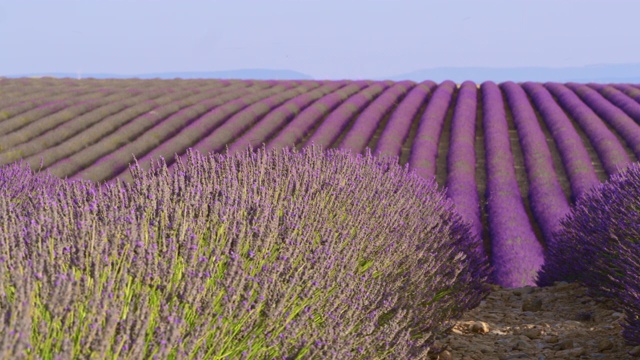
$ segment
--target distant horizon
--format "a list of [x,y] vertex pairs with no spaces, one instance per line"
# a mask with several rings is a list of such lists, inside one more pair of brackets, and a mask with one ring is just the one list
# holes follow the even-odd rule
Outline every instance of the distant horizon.
[[[502,67],[498,66],[435,66],[409,70],[408,72],[420,70],[431,69],[449,68],[462,69],[474,68],[479,67],[489,69],[508,69],[531,68],[563,69],[568,68],[589,68],[604,67],[612,65],[640,65],[640,61],[635,62],[605,63],[598,63],[575,66],[570,65],[556,66],[522,65],[524,66],[506,66]],[[229,72],[247,70],[289,71],[299,71],[295,69],[276,68],[256,67],[248,67],[244,68],[238,67],[237,68],[221,69],[210,69],[188,70],[183,70],[175,69],[163,71],[155,71],[150,73],[191,73],[214,72]],[[31,71],[31,73],[69,73],[71,72],[59,71]],[[122,72],[118,72],[119,75],[137,75],[141,74],[140,72],[126,73]],[[15,76],[20,74],[3,74],[2,76]],[[105,71],[104,73],[113,73],[111,72]],[[95,74],[100,72],[91,72]]]
[[[630,65],[640,66],[640,61],[636,62],[610,63],[589,64],[577,66],[563,65],[565,66],[540,66],[536,65],[518,66],[506,66],[502,67],[498,66],[440,66],[426,67],[418,69],[414,69],[404,72],[406,73],[423,70],[430,70],[446,68],[457,69],[482,68],[486,69],[503,70],[527,68],[563,69],[572,68],[591,68],[611,66]],[[230,72],[250,70],[283,71],[301,72],[295,69],[254,67],[254,68],[239,68],[221,69],[182,70],[176,69],[157,72],[157,71],[145,73],[139,72],[128,73],[120,72],[116,73],[107,71],[101,72],[89,72],[96,74],[104,73],[105,74],[111,74],[123,76],[127,76],[144,75],[158,73],[196,73],[219,72]],[[32,74],[47,73],[73,73],[62,71],[31,71]],[[10,74],[0,74],[0,77],[13,77],[22,75],[25,73],[14,73]],[[379,74],[376,78],[381,78]]]
[[577,68],[596,68],[601,64],[640,64],[640,48],[631,46],[637,39],[636,18],[640,10],[640,2],[625,0],[485,0],[481,2],[470,0],[408,0],[404,1],[372,0],[339,1],[335,0],[249,0],[204,2],[192,0],[182,0],[179,5],[169,0],[115,0],[110,1],[38,0],[4,0],[0,5],[0,33],[13,35],[0,37],[0,68],[5,76],[34,73],[61,73],[82,74],[105,73],[132,75],[150,73],[232,71],[244,69],[282,69],[306,74],[319,79],[376,79],[441,68],[464,68],[505,69],[538,67],[550,69]]
[[438,83],[447,80],[460,84],[466,81],[481,83],[485,81],[492,81],[498,83],[507,81],[520,82],[530,81],[535,82],[618,83],[640,83],[640,63],[636,64],[596,64],[577,67],[563,67],[559,68],[547,67],[439,67],[428,69],[422,69],[406,73],[383,77],[376,77],[361,79],[327,79],[317,78],[310,74],[305,74],[294,70],[284,69],[243,69],[216,71],[180,71],[153,73],[119,74],[107,73],[91,73],[33,72],[25,74],[1,74],[0,77],[14,78],[19,77],[38,78],[47,77],[80,79],[84,78],[107,79],[172,79],[176,78],[187,79],[230,79],[273,80],[361,80],[382,81],[386,80],[399,81],[410,80],[416,82],[430,80]]

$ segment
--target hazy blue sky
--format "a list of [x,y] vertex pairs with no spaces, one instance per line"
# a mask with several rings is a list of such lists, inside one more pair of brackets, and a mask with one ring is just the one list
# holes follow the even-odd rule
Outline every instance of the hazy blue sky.
[[308,74],[318,79],[369,78],[388,76],[425,68],[448,66],[483,66],[498,67],[541,66],[560,67],[607,63],[640,63],[640,46],[638,20],[640,0],[466,0],[462,1],[342,0],[238,0],[218,1],[84,0],[78,1],[56,0],[1,0],[0,5],[0,75],[48,72],[141,74],[163,72],[232,70],[244,68],[288,69]]

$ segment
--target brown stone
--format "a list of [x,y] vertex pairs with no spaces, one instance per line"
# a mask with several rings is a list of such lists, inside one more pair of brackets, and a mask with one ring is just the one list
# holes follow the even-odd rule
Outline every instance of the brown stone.
[[484,333],[488,333],[490,329],[489,328],[488,324],[485,322],[480,321],[472,323],[471,328],[470,328],[473,333],[484,334]]

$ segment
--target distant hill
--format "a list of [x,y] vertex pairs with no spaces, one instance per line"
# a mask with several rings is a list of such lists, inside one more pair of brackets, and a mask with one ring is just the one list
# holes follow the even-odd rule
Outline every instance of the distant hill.
[[640,64],[600,64],[580,67],[568,67],[562,68],[540,67],[495,68],[483,67],[443,67],[419,70],[403,74],[378,78],[374,80],[392,80],[396,81],[409,80],[420,82],[426,80],[431,80],[438,83],[446,80],[450,80],[459,83],[469,80],[478,83],[490,80],[497,83],[506,81],[523,82],[527,81],[540,82],[571,82],[586,83],[590,82],[603,83],[640,83]]
[[88,78],[105,79],[109,78],[118,79],[134,78],[145,79],[151,79],[155,78],[164,79],[172,79],[176,78],[189,79],[243,79],[266,80],[313,80],[312,76],[291,70],[252,69],[241,69],[239,70],[216,71],[208,72],[170,72],[126,75],[118,74],[96,73],[55,73],[47,72],[13,75],[4,75],[9,78],[24,77],[38,77],[49,76],[59,78],[79,78]]
[[640,84],[640,75],[635,77],[622,78],[618,77],[600,78],[594,80],[588,79],[575,79],[571,81],[581,83],[587,83],[591,82],[598,83],[605,83],[610,84],[615,83],[638,84]]
[[[446,80],[450,80],[459,83],[469,80],[479,83],[489,80],[499,83],[505,81],[524,82],[528,81],[543,82],[611,83],[625,83],[640,84],[640,64],[600,64],[591,66],[558,68],[544,67],[492,68],[486,67],[443,67],[417,70],[407,73],[385,77],[369,78],[367,80],[391,80],[395,81],[410,80],[417,82],[431,80],[439,83]],[[145,79],[172,79],[176,78],[189,79],[243,79],[266,80],[315,80],[311,75],[289,70],[255,69],[240,69],[236,70],[202,72],[173,72],[138,74],[129,75],[102,73],[48,73],[44,72],[16,75],[2,75],[9,78],[50,76],[60,78],[88,78],[105,79],[109,78],[118,79],[134,78]]]

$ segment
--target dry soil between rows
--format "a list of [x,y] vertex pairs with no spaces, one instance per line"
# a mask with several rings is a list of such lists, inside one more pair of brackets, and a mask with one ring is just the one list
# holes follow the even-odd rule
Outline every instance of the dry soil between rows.
[[493,285],[490,295],[476,308],[464,314],[451,330],[436,338],[436,350],[440,353],[431,355],[431,359],[446,360],[541,359],[610,359],[615,360],[640,359],[640,346],[627,345],[621,334],[624,314],[617,310],[611,300],[595,299],[588,296],[586,287],[576,283],[557,282],[553,287],[528,287],[508,289]]

